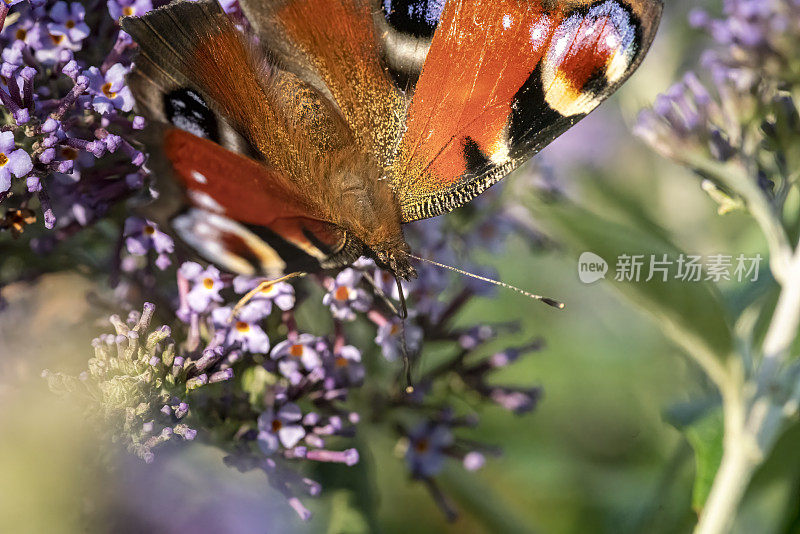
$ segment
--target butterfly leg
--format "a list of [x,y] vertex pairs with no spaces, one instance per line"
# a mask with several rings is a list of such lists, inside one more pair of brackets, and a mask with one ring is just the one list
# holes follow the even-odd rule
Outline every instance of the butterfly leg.
[[262,291],[264,291],[276,284],[282,282],[295,278],[306,276],[309,273],[301,272],[295,272],[273,280],[267,280],[262,282],[240,299],[231,312],[230,322],[234,321],[242,307],[248,303],[253,297]]
[[383,291],[373,277],[368,274],[369,273],[364,273],[364,278],[370,285],[372,289],[375,293],[384,303],[388,307],[392,314],[400,316],[400,312],[394,304],[387,295]]

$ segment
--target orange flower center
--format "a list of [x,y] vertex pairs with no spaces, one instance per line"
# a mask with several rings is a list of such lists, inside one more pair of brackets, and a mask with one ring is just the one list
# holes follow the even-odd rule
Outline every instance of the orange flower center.
[[50,37],[52,41],[55,45],[60,45],[63,40],[64,40],[64,36],[62,35],[50,34]]
[[8,163],[9,159],[6,155],[5,153],[0,153],[0,167],[2,167],[6,165]]
[[293,357],[298,358],[302,356],[304,352],[304,346],[300,344],[295,344],[291,346],[289,350],[289,354]]
[[396,336],[400,331],[400,327],[399,324],[393,324],[391,327],[390,331],[390,335],[392,336]]
[[19,40],[24,40],[27,36],[27,32],[28,31],[23,28],[19,28],[16,32],[15,34],[15,38]]
[[73,29],[76,25],[76,24],[72,19],[68,19],[65,24],[66,28],[71,29]]
[[274,419],[271,425],[273,432],[277,432],[281,429],[283,425],[281,421],[277,419]]
[[206,277],[208,278],[203,279],[203,284],[205,288],[209,290],[213,289],[214,285],[214,281],[212,278]]
[[424,453],[429,450],[430,446],[429,441],[426,439],[420,439],[420,440],[416,442],[414,447],[416,451],[420,453]]
[[261,289],[261,293],[266,294],[268,294],[272,292],[275,286],[274,284],[270,284],[272,285],[265,286],[265,287]]
[[146,225],[143,230],[143,232],[147,235],[151,236],[155,234],[156,232],[155,228],[149,225]]
[[132,16],[134,13],[134,9],[130,6],[125,6],[122,11],[124,16]]
[[116,98],[117,94],[117,93],[112,91],[111,89],[112,85],[111,82],[106,82],[102,87],[101,89],[104,94],[109,98]]
[[348,359],[340,356],[341,357],[337,357],[335,363],[336,367],[342,368],[347,366],[349,362]]
[[344,286],[339,286],[341,287],[337,288],[334,294],[334,298],[339,301],[348,301],[350,293],[348,288]]
[[236,323],[236,330],[242,333],[248,332],[250,330],[250,326],[247,322],[240,321]]

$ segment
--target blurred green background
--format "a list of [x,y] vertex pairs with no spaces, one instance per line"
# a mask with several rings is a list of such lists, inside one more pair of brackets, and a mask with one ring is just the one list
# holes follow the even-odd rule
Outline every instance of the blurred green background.
[[[478,258],[497,267],[502,280],[566,301],[568,309],[559,312],[504,291],[494,299],[476,299],[460,319],[466,323],[522,321],[521,333],[501,336],[494,349],[539,336],[547,341],[546,349],[505,370],[507,382],[542,384],[545,396],[536,412],[519,418],[499,409],[485,410],[474,438],[503,446],[504,454],[477,473],[466,474],[458,465],[449,465],[440,482],[463,513],[457,524],[447,524],[423,487],[409,480],[390,433],[377,428],[362,434],[362,469],[375,471],[379,526],[385,532],[439,532],[652,533],[689,532],[696,519],[690,500],[695,469],[691,447],[664,418],[670,407],[707,393],[701,374],[643,312],[622,299],[606,281],[587,286],[577,280],[577,253],[560,248],[536,254],[517,236],[509,242],[507,256]],[[78,371],[90,355],[89,342],[103,327],[90,312],[85,293],[104,290],[75,274],[49,275],[36,284],[7,288],[8,307],[0,316],[0,531],[17,533],[128,532],[270,533],[275,532],[349,532],[347,518],[337,517],[336,503],[354,496],[346,491],[331,490],[320,500],[307,499],[316,517],[304,525],[258,473],[241,474],[222,465],[220,452],[200,445],[160,453],[152,466],[121,453],[107,459],[97,435],[84,425],[79,410],[49,392],[40,376],[42,368]],[[669,0],[660,33],[644,65],[620,93],[555,143],[538,158],[552,168],[572,199],[613,220],[634,205],[686,252],[694,254],[766,254],[760,235],[746,214],[720,216],[691,173],[658,157],[628,132],[636,113],[695,62],[708,37],[687,27],[686,13],[699,2]],[[737,526],[739,532],[793,532],[798,506],[798,432],[792,429],[779,444],[775,455],[756,478]],[[353,474],[333,468],[324,477],[346,487]],[[747,289],[733,284],[723,288],[729,297]]]

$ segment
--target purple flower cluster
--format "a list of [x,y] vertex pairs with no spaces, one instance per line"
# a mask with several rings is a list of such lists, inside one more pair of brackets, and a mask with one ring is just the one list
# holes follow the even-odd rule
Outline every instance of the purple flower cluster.
[[[108,2],[108,10],[88,11],[84,3],[40,1],[5,3],[0,8],[2,54],[0,100],[5,111],[0,136],[0,202],[7,211],[39,208],[46,228],[58,230],[57,236],[67,236],[99,219],[115,204],[140,190],[144,177],[142,167],[145,157],[131,142],[134,132],[142,128],[145,122],[132,114],[133,100],[125,81],[133,45],[129,37],[118,29],[115,13],[120,6],[115,0]],[[139,1],[132,12],[142,13],[152,5]],[[98,50],[105,54],[98,62]],[[128,12],[129,7],[121,7],[121,12]]]
[[[334,277],[316,276],[296,284],[299,290],[282,281],[259,291],[234,314],[234,304],[265,280],[261,278],[228,275],[213,267],[185,261],[178,270],[179,299],[176,314],[187,326],[187,349],[196,351],[204,338],[213,340],[203,351],[222,350],[242,381],[241,406],[235,413],[252,413],[253,420],[238,422],[242,429],[225,447],[230,452],[227,462],[241,469],[262,469],[303,518],[310,514],[296,497],[297,491],[314,495],[320,487],[299,475],[292,464],[308,460],[353,464],[359,460],[356,448],[332,449],[327,446],[330,439],[353,436],[360,419],[397,419],[398,438],[407,445],[407,463],[412,477],[422,480],[448,516],[455,512],[437,486],[434,478],[449,457],[471,471],[484,465],[486,454],[497,454],[496,448],[460,439],[457,429],[478,424],[475,414],[457,415],[442,390],[455,379],[483,399],[520,415],[532,409],[541,394],[539,388],[502,386],[493,382],[492,372],[513,363],[521,356],[539,348],[539,342],[480,358],[486,344],[511,325],[454,328],[451,323],[466,303],[486,289],[472,284],[459,284],[463,288],[452,292],[452,274],[421,263],[419,280],[404,284],[403,290],[408,296],[410,316],[404,321],[397,314],[399,294],[395,280],[364,257]],[[512,228],[495,193],[485,200],[474,227],[482,229],[482,237],[458,238],[455,223],[427,222],[408,229],[416,251],[465,266],[464,255],[453,250],[453,244],[470,253],[478,248],[496,250]],[[352,406],[350,393],[371,379],[362,361],[366,352],[381,353],[392,380],[369,406]],[[406,357],[416,362],[426,342],[449,342],[455,349],[453,355],[421,375],[414,370],[414,391],[405,393],[399,359]],[[127,248],[158,250],[154,240],[159,231],[151,222],[138,220],[130,224],[132,242]],[[328,335],[311,334],[312,324],[300,329],[295,311],[302,306],[316,308],[316,323],[333,323]],[[356,323],[372,324],[372,350],[368,340],[355,334],[349,326]],[[322,290],[321,302],[309,298]]]
[[652,110],[645,110],[640,115],[635,132],[646,141],[663,156],[693,165],[699,160],[710,158],[720,162],[728,161],[736,152],[734,148],[742,142],[737,126],[745,118],[738,115],[753,109],[750,91],[742,92],[737,90],[736,75],[718,63],[709,65],[714,82],[714,94],[703,84],[695,73],[690,72],[685,75],[682,81],[674,85],[665,93],[658,96]]
[[709,31],[717,46],[701,55],[702,74],[687,73],[682,80],[658,97],[653,107],[640,113],[635,132],[662,155],[696,170],[705,178],[703,186],[719,203],[721,212],[743,206],[737,196],[743,186],[718,176],[720,165],[734,165],[755,176],[754,180],[767,196],[780,202],[791,181],[792,170],[799,162],[791,149],[798,141],[798,109],[793,97],[800,81],[796,58],[800,50],[800,4],[794,0],[725,0],[723,19],[715,19],[703,10],[694,10],[690,16],[691,25]]
[[105,431],[119,441],[126,444],[128,449],[148,463],[154,460],[154,449],[165,442],[179,438],[189,442],[196,437],[197,431],[186,424],[184,420],[190,411],[189,405],[184,399],[190,384],[200,381],[204,384],[226,380],[232,377],[231,370],[223,367],[215,368],[209,377],[212,366],[201,360],[191,361],[177,355],[169,326],[162,326],[151,331],[150,326],[155,308],[152,304],[145,304],[143,313],[132,312],[124,322],[117,315],[110,318],[116,334],[105,334],[93,340],[94,356],[88,363],[88,370],[75,377],[45,370],[43,374],[54,391],[66,394],[83,393],[94,401],[85,406],[91,418],[98,419]]
[[723,18],[715,19],[703,9],[695,9],[690,14],[689,20],[692,26],[706,30],[717,43],[725,47],[725,54],[721,58],[732,68],[744,66],[760,70],[772,76],[784,76],[789,68],[793,80],[800,73],[792,60],[800,44],[800,3],[793,0],[725,0],[724,5]]
[[[493,373],[540,347],[538,342],[484,356],[487,343],[514,325],[456,327],[452,325],[460,310],[483,290],[467,283],[454,290],[452,274],[420,265],[421,279],[404,285],[410,312],[404,321],[397,314],[399,293],[395,281],[364,257],[334,277],[315,275],[293,285],[282,281],[259,291],[234,313],[235,304],[265,279],[227,274],[214,266],[184,261],[177,270],[177,296],[157,285],[150,287],[162,302],[174,301],[175,327],[146,334],[153,308],[147,304],[144,315],[132,314],[127,323],[111,318],[118,333],[96,339],[96,356],[89,364],[90,373],[82,378],[47,374],[55,390],[75,390],[75,383],[96,392],[94,412],[105,414],[105,424],[139,456],[152,462],[155,447],[180,435],[186,441],[196,436],[227,451],[226,462],[242,470],[260,469],[303,519],[311,516],[297,495],[318,495],[322,485],[300,474],[304,462],[334,462],[352,466],[359,461],[359,451],[346,441],[356,435],[360,421],[388,421],[406,450],[406,461],[411,477],[422,481],[449,518],[457,513],[435,481],[446,461],[456,461],[469,471],[482,467],[487,456],[499,454],[496,447],[463,439],[459,430],[479,424],[476,414],[456,412],[450,387],[456,382],[472,396],[520,415],[532,409],[540,396],[540,388],[497,385]],[[133,258],[152,255],[157,266],[166,267],[174,250],[173,242],[152,220],[128,218],[121,244]],[[477,238],[457,238],[458,221],[450,225],[425,223],[409,230],[416,250],[463,265],[469,264],[447,244],[460,244],[467,251],[483,246]],[[492,236],[486,244],[496,248],[511,228],[498,203],[490,202],[474,224]],[[422,373],[417,367],[426,343],[449,344],[453,352]],[[400,359],[412,361],[413,392],[406,391]],[[364,396],[351,394],[368,383],[372,393],[368,404],[354,400]],[[127,268],[129,277],[146,276],[150,263]],[[126,415],[136,405],[136,418]]]

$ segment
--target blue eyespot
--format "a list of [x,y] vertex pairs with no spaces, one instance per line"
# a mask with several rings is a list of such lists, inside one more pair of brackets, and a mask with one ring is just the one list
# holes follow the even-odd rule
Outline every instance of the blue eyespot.
[[167,120],[176,127],[200,137],[206,138],[216,142],[219,141],[218,125],[216,117],[199,94],[189,88],[181,88],[164,95],[164,109]]
[[382,6],[387,22],[399,32],[426,38],[432,37],[442,13],[446,0],[382,0]]

